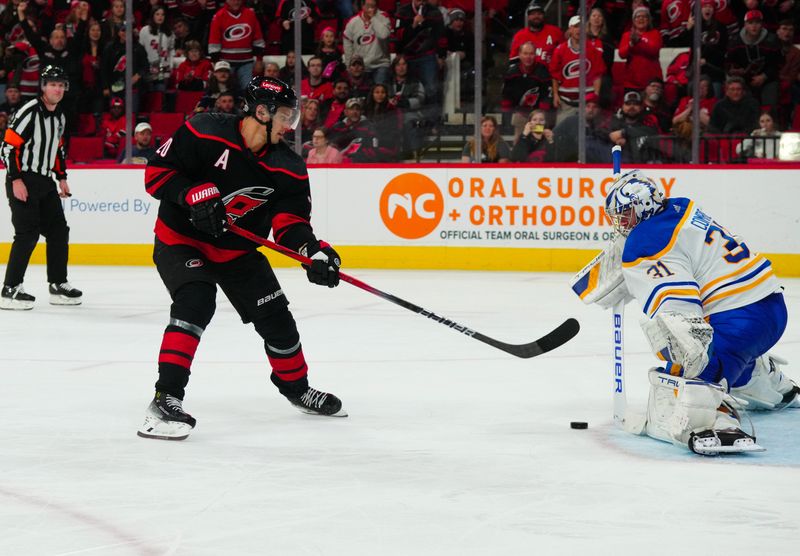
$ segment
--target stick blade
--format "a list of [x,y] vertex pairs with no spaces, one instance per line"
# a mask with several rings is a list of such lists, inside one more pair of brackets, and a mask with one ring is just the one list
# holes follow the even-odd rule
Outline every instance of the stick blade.
[[503,343],[478,333],[472,336],[479,340],[505,352],[520,358],[531,358],[548,352],[561,346],[576,336],[580,329],[579,322],[573,318],[569,318],[555,329],[544,336],[533,342],[517,345]]

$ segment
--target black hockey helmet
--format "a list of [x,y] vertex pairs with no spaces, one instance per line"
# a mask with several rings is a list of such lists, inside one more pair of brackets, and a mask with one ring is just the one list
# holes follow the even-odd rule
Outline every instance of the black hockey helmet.
[[67,90],[69,87],[69,79],[65,71],[62,67],[53,65],[46,65],[40,72],[40,87],[44,87],[45,84],[52,81],[57,82],[63,82]]
[[261,76],[255,76],[246,87],[244,98],[245,100],[244,110],[246,114],[254,117],[257,106],[262,105],[266,106],[271,118],[275,118],[279,107],[289,108],[290,112],[286,117],[286,122],[293,130],[299,121],[300,115],[296,93],[288,84],[277,78]]

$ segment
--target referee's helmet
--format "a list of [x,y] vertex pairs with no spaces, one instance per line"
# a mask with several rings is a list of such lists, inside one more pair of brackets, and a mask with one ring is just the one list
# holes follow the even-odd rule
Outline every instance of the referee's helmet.
[[49,82],[63,82],[67,91],[69,88],[69,79],[65,71],[62,67],[53,65],[47,65],[40,71],[40,87],[44,87]]

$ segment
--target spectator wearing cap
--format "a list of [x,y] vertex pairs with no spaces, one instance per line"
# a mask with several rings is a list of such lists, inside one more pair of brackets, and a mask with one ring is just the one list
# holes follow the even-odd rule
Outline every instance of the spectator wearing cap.
[[667,47],[683,47],[690,46],[692,42],[692,35],[689,24],[691,20],[694,24],[692,10],[693,3],[688,0],[663,0],[661,5],[660,28],[663,45]]
[[[556,122],[560,121],[578,110],[580,93],[580,35],[581,31],[580,16],[571,16],[567,32],[567,41],[558,45],[553,53],[549,68],[549,72],[552,78],[553,98],[553,106],[558,110]],[[606,70],[605,63],[599,50],[590,46],[587,40],[586,59],[586,65],[583,69],[587,93],[600,93],[601,79]]]
[[122,139],[125,135],[126,125],[126,120],[124,108],[124,100],[120,97],[113,97],[110,101],[110,107],[108,112],[103,114],[100,125],[100,133],[104,140],[104,158],[117,159],[122,146]]
[[333,81],[345,71],[345,67],[342,58],[342,52],[336,41],[335,29],[329,26],[321,30],[320,37],[315,54],[322,59],[323,67],[323,78]]
[[319,57],[315,55],[308,59],[307,65],[308,71],[308,76],[301,81],[301,96],[309,98],[314,98],[320,101],[323,101],[331,97],[333,90],[331,82],[323,77],[323,60]]
[[0,111],[6,113],[10,118],[25,102],[22,98],[18,86],[11,84],[6,87],[4,95],[5,95],[5,101],[0,106]]
[[[301,4],[301,12],[300,16],[301,24],[301,35],[302,39],[301,48],[301,53],[306,55],[314,51],[314,27],[321,17],[320,16],[317,4],[314,0],[303,0]],[[277,10],[276,15],[281,25],[281,51],[284,52],[294,48],[294,12],[295,4],[294,0],[280,0]]]
[[672,114],[664,99],[664,81],[658,78],[652,78],[649,82],[642,94],[642,104],[645,121],[649,119],[648,124],[657,128],[659,134],[665,133],[672,128]]
[[648,8],[641,6],[636,8],[633,12],[631,29],[623,34],[619,44],[619,57],[626,61],[626,69],[622,85],[626,91],[634,90],[640,91],[645,88],[650,79],[656,77],[664,79],[659,57],[662,41],[660,31],[652,28],[650,12]]
[[[116,25],[116,32],[113,41],[105,47],[101,60],[101,84],[103,88],[103,94],[106,99],[110,99],[114,97],[121,97],[125,95],[126,79],[126,24]],[[142,78],[149,73],[149,67],[145,50],[139,43],[134,41],[132,45],[133,57],[131,87],[133,95],[133,111],[137,113],[139,106],[139,101]]]
[[780,46],[774,34],[768,32],[763,26],[763,16],[760,10],[749,10],[744,17],[744,26],[734,38],[729,45],[725,61],[727,75],[742,77],[749,88],[752,95],[759,101],[762,106],[777,106],[779,91],[778,72],[783,61]]
[[344,61],[348,66],[353,55],[361,56],[365,65],[365,71],[375,83],[388,83],[390,76],[390,41],[392,33],[392,26],[391,21],[386,13],[378,9],[377,0],[365,0],[361,10],[356,16],[349,20],[345,26],[343,34]]
[[[719,97],[722,93],[722,87],[726,77],[725,70],[725,58],[728,47],[728,33],[726,27],[715,17],[716,11],[716,0],[701,0],[701,73],[711,79],[714,94]],[[688,24],[688,30],[693,31],[694,21],[690,20]],[[690,48],[690,62],[695,52]]]
[[170,26],[166,22],[166,9],[161,6],[157,6],[152,10],[148,24],[141,28],[138,40],[145,50],[148,59],[149,71],[144,78],[150,92],[165,92],[172,72],[173,60],[175,56],[175,39]]
[[731,76],[726,80],[725,89],[725,96],[714,105],[708,129],[713,133],[732,134],[744,133],[748,134],[758,126],[758,120],[760,112],[759,102],[752,96],[747,94],[747,89],[744,79],[740,76]]
[[546,66],[537,60],[533,44],[529,42],[520,46],[518,58],[511,62],[504,76],[504,81],[501,96],[501,106],[507,123],[507,113],[511,116],[510,120],[515,129],[515,140],[527,121],[532,110],[538,108],[549,110],[551,106],[551,81],[550,74]]
[[474,98],[474,36],[471,30],[466,25],[466,14],[464,10],[459,8],[452,8],[448,14],[448,23],[445,32],[445,46],[448,56],[454,54],[458,56],[459,62],[461,103],[463,107]]
[[439,7],[424,0],[411,0],[411,2],[400,6],[396,12],[398,43],[398,53],[404,54],[410,71],[423,85],[426,94],[427,116],[431,119],[437,119],[441,110],[435,106],[440,102],[440,67],[439,54],[440,42],[444,37],[444,20]]
[[100,23],[94,20],[89,22],[84,44],[81,53],[82,88],[78,108],[79,113],[85,113],[94,114],[98,120],[104,109],[102,86],[100,75],[101,61],[105,45],[102,41],[102,31]]
[[341,152],[329,144],[327,134],[327,129],[323,127],[319,127],[313,131],[311,140],[312,142],[312,148],[308,151],[307,164],[338,164],[342,162],[343,156]]
[[243,0],[226,0],[225,4],[213,17],[209,26],[208,47],[209,56],[215,61],[220,60],[226,61],[230,64],[234,79],[237,83],[237,89],[243,91],[253,76],[254,56],[261,56],[266,46],[261,30],[261,26],[252,8],[244,6]]
[[335,123],[329,130],[329,139],[331,144],[340,151],[350,162],[375,162],[377,158],[377,141],[372,125],[363,115],[363,105],[364,101],[360,98],[351,98],[346,102],[345,118]]
[[[607,163],[611,161],[610,149],[612,145],[608,137],[608,114],[601,109],[598,95],[594,93],[586,94],[585,126],[586,131],[585,135],[586,163]],[[580,115],[576,113],[561,121],[553,130],[553,137],[554,141],[552,161],[559,162],[577,162],[579,157],[578,146],[578,134],[580,122]]]
[[623,105],[610,122],[608,137],[612,144],[623,146],[623,161],[636,163],[649,161],[647,137],[658,135],[657,125],[653,118],[645,119],[641,94],[637,91],[628,91],[624,96]]
[[494,116],[490,116],[481,117],[481,151],[480,155],[476,154],[476,146],[474,137],[469,138],[462,151],[461,161],[467,163],[510,163],[511,149],[499,133],[499,128],[498,123]]
[[[152,144],[152,128],[150,124],[146,122],[139,122],[134,129],[134,140],[132,146],[130,164],[147,164],[150,158],[155,155],[155,148]],[[121,149],[116,159],[118,163],[125,161],[125,149]]]
[[85,35],[88,15],[88,10],[84,11],[75,37],[68,39],[64,30],[58,26],[51,31],[47,43],[42,39],[38,31],[34,31],[27,19],[26,12],[27,2],[22,2],[17,7],[17,12],[19,23],[28,41],[32,45],[39,57],[40,66],[51,65],[62,68],[69,79],[69,84],[62,100],[59,105],[64,112],[66,120],[66,134],[73,133],[77,126],[77,102],[82,87],[80,57],[80,50],[83,44]]
[[373,84],[364,104],[363,112],[364,116],[371,124],[377,140],[376,145],[376,160],[383,162],[397,161],[401,150],[401,142],[397,139],[402,136],[402,128],[403,122],[401,112],[394,106],[388,102],[388,90],[385,84]]
[[335,82],[333,86],[333,92],[331,98],[325,100],[320,103],[320,117],[323,126],[329,129],[333,124],[343,118],[347,100],[351,97],[351,92],[350,83],[346,78],[342,77]]
[[350,60],[345,77],[350,84],[351,96],[358,96],[366,98],[373,84],[365,70],[365,65],[363,59],[358,55],[353,55]]
[[525,11],[526,26],[513,36],[508,56],[512,60],[518,56],[520,47],[527,42],[533,44],[537,61],[544,63],[547,68],[556,46],[562,42],[564,34],[560,28],[545,22],[544,4],[538,0],[533,0],[527,7]]
[[219,60],[214,65],[213,72],[208,85],[203,96],[198,104],[198,108],[202,110],[209,110],[214,107],[217,97],[224,92],[231,92],[235,97],[238,93],[236,86],[237,84],[232,75],[230,64],[224,60]]
[[186,48],[186,58],[178,67],[176,71],[175,78],[176,86],[178,90],[187,91],[201,91],[205,90],[209,83],[213,70],[212,63],[206,58],[202,57],[202,52],[200,43],[196,41],[188,41],[185,46]]

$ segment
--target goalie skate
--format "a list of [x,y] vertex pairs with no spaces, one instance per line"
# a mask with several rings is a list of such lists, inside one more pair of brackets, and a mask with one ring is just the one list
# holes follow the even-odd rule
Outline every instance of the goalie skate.
[[147,408],[144,423],[137,433],[139,437],[166,440],[185,440],[196,424],[196,420],[182,409],[182,400],[173,396],[157,391],[154,399]]
[[728,429],[724,430],[708,430],[691,434],[688,444],[691,451],[700,455],[715,456],[721,454],[729,454],[753,452],[762,452],[766,450],[757,443],[755,437],[751,436],[739,429]]

